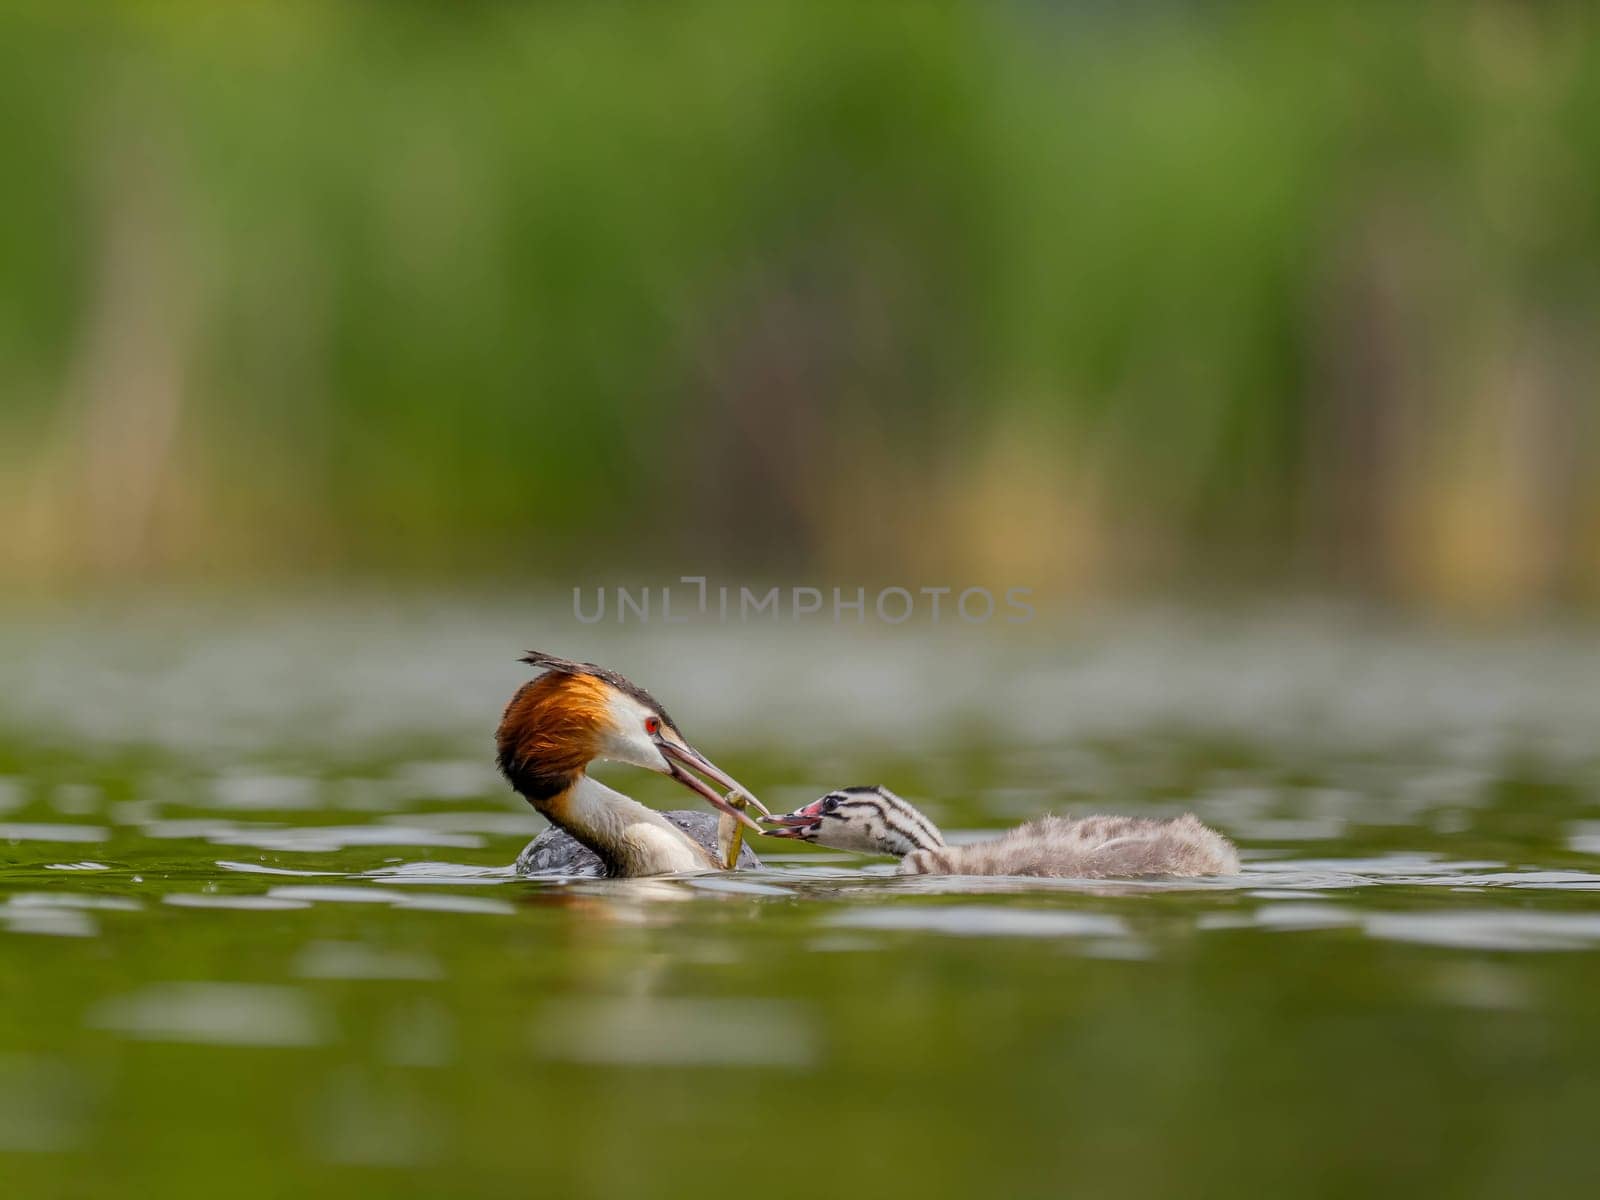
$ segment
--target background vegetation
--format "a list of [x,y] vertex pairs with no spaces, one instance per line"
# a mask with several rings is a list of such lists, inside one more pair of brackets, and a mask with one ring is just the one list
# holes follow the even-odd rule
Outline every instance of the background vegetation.
[[451,578],[548,578],[595,561],[663,569],[728,567],[1030,584],[1069,596],[1208,584],[1353,592],[1435,609],[1519,615],[1600,598],[1600,48],[1588,6],[1481,1],[1467,4],[705,3],[670,4],[4,5],[0,38],[0,576],[14,588],[400,569]]

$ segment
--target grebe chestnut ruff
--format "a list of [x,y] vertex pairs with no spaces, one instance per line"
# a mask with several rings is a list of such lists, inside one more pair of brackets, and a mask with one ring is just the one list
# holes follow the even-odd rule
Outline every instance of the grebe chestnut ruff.
[[[516,863],[517,872],[625,877],[721,869],[717,816],[705,811],[656,812],[590,778],[585,769],[597,758],[623,762],[668,775],[704,798],[729,819],[758,831],[762,829],[731,800],[741,797],[766,816],[767,810],[751,793],[686,743],[660,702],[620,675],[598,666],[531,651],[521,659],[543,673],[519,689],[508,704],[497,732],[498,764],[509,783],[553,825],[523,850]],[[738,856],[738,867],[760,865],[746,846]],[[708,777],[728,791],[727,799],[691,772]]]
[[1031,821],[993,840],[949,847],[935,825],[915,807],[881,786],[844,788],[790,813],[768,819],[778,827],[764,831],[770,836],[799,839],[838,849],[900,857],[900,873],[1085,878],[1228,875],[1239,872],[1238,854],[1230,841],[1189,814],[1168,820],[1099,815],[1076,819],[1048,816]]

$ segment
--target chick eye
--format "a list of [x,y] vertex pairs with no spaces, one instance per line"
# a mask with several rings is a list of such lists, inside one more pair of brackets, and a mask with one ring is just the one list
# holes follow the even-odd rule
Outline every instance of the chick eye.
[[836,798],[829,797],[823,801],[822,811],[829,813],[834,811],[838,808],[839,802]]
[[646,718],[644,722],[644,728],[647,734],[653,735],[659,732],[661,725],[661,721],[656,717],[652,716]]

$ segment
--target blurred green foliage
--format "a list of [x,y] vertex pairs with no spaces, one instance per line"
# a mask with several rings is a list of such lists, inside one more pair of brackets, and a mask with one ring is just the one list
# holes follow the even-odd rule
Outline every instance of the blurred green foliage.
[[0,571],[27,580],[373,567],[537,575],[581,562],[940,572],[1096,589],[1211,576],[1344,587],[1438,604],[1508,609],[1591,599],[1600,591],[1596,318],[1600,316],[1600,47],[1584,6],[1483,2],[1461,5],[706,3],[667,4],[7,5],[0,27],[0,477]]

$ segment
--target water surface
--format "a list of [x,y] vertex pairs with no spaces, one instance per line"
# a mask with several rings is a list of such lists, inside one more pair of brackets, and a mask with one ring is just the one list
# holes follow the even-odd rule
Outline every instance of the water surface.
[[[1594,646],[1578,635],[1459,640],[1298,619],[1201,626],[1153,618],[995,645],[928,630],[896,639],[742,632],[592,637],[575,652],[606,659],[658,692],[705,750],[780,806],[847,783],[884,782],[918,801],[955,837],[980,836],[1042,811],[1196,812],[1238,840],[1246,869],[1231,880],[1120,882],[897,879],[888,864],[769,842],[762,871],[643,881],[527,881],[506,868],[540,823],[493,775],[488,740],[531,622],[517,606],[456,604],[408,612],[334,605],[234,614],[86,614],[12,621],[0,639],[0,1154],[18,1195],[705,1194],[737,1181],[764,1194],[1448,1195],[1573,1194],[1593,1177],[1592,1116],[1600,1104],[1600,745]],[[692,802],[669,783],[617,768],[607,780],[658,807]]]

